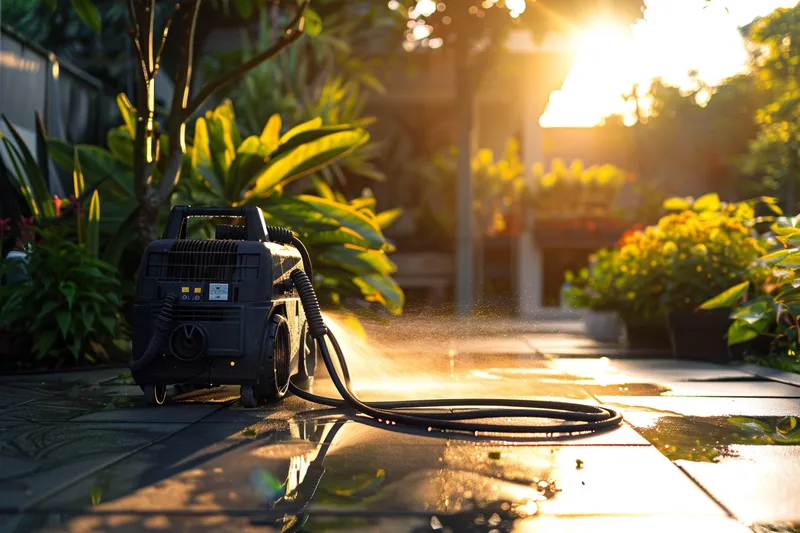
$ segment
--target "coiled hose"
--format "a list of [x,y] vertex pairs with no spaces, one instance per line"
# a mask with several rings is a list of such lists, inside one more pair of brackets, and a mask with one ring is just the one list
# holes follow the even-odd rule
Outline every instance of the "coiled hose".
[[129,366],[132,371],[138,371],[149,365],[152,361],[160,352],[163,345],[167,338],[169,328],[174,320],[174,307],[177,302],[177,296],[173,293],[168,293],[164,298],[160,312],[155,319],[153,327],[154,331],[147,347],[140,358],[130,361]]
[[[315,341],[332,380],[342,399],[330,398],[314,394],[303,389],[290,380],[289,387],[292,393],[305,400],[362,414],[381,422],[447,431],[500,434],[563,434],[589,432],[609,429],[621,426],[622,416],[616,411],[606,407],[554,401],[502,399],[450,399],[368,402],[360,401],[351,390],[351,378],[341,347],[333,334],[326,326],[312,285],[306,273],[300,270],[291,272],[291,279],[298,291],[308,321],[310,334]],[[560,420],[568,423],[542,425],[534,424],[479,423],[474,421],[507,418],[511,417]],[[341,369],[341,377],[334,365],[326,338],[333,348]],[[412,412],[420,409],[426,410],[418,414]]]

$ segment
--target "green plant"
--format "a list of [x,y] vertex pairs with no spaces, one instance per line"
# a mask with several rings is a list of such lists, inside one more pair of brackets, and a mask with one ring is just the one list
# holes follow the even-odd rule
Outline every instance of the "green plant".
[[[75,230],[67,237],[77,239],[78,244],[86,247],[92,257],[97,258],[99,253],[100,199],[96,188],[86,188],[84,178],[77,151],[73,151],[70,168],[73,175],[73,193],[68,199],[61,199],[50,191],[48,176],[49,150],[45,140],[46,136],[40,117],[37,112],[37,133],[38,147],[36,157],[29,149],[12,123],[3,115],[3,119],[12,135],[14,142],[0,134],[0,138],[5,146],[13,171],[4,168],[3,175],[9,177],[12,186],[24,200],[28,211],[40,226],[59,224]],[[88,199],[89,206],[88,212],[84,206]],[[0,159],[0,166],[4,164]]]
[[669,209],[689,208],[663,217],[655,225],[636,231],[627,231],[614,250],[604,250],[597,254],[598,260],[582,287],[574,289],[573,301],[592,306],[617,309],[628,324],[661,324],[670,311],[692,311],[708,299],[734,283],[745,281],[756,283],[763,281],[768,273],[756,261],[766,250],[766,244],[752,228],[756,221],[753,207],[759,200],[774,207],[772,198],[729,204],[723,204],[715,193],[697,199],[667,200],[664,206]]
[[190,176],[179,191],[176,202],[215,205],[257,205],[263,209],[268,224],[284,226],[298,233],[309,248],[314,263],[317,288],[334,303],[347,296],[356,296],[379,303],[395,313],[401,312],[404,301],[403,293],[390,276],[396,269],[387,254],[395,249],[383,236],[382,229],[392,223],[399,213],[393,210],[376,214],[374,197],[358,198],[349,202],[341,202],[328,187],[321,185],[322,196],[283,194],[286,185],[342,158],[367,141],[370,136],[362,129],[348,125],[324,126],[319,118],[300,125],[281,135],[281,119],[277,114],[271,118],[259,136],[242,137],[236,124],[232,105],[229,100],[196,121],[194,144],[188,151],[191,156]]
[[65,227],[32,230],[40,239],[24,242],[29,259],[24,262],[0,262],[0,274],[10,268],[23,268],[29,281],[0,286],[0,328],[30,333],[34,337],[37,360],[56,360],[56,366],[86,362],[95,363],[108,359],[105,350],[116,337],[120,326],[118,293],[120,285],[114,268],[93,256],[88,247],[70,241]]
[[618,289],[620,284],[619,251],[603,249],[593,254],[589,260],[589,267],[582,269],[576,274],[569,271],[565,274],[565,281],[570,285],[566,292],[565,297],[569,306],[575,308],[588,308],[600,311],[618,310],[620,303],[624,300]]
[[732,308],[731,317],[733,321],[728,333],[729,345],[741,344],[761,336],[772,336],[772,355],[793,365],[798,364],[798,334],[800,330],[800,229],[800,217],[780,218],[772,227],[776,239],[784,247],[760,257],[759,268],[767,270],[767,275],[761,283],[742,282],[726,289],[702,304],[704,309]]

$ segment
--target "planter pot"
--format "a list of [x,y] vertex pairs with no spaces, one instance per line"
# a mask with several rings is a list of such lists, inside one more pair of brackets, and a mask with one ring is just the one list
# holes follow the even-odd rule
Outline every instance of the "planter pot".
[[769,355],[771,348],[773,337],[761,335],[749,341],[731,346],[729,346],[729,350],[731,359],[736,361],[740,361],[744,360],[746,356],[756,356],[765,357]]
[[32,350],[33,346],[33,339],[30,335],[20,333],[4,331],[0,331],[0,370],[7,371],[16,370],[28,363],[32,360],[33,356]]
[[620,319],[617,312],[613,311],[600,311],[587,308],[584,312],[584,322],[587,336],[593,340],[600,342],[618,342],[620,338],[622,331]]
[[730,361],[730,352],[727,342],[726,335],[731,323],[729,316],[729,310],[711,310],[709,311],[685,312],[671,312],[668,317],[668,321],[674,356],[678,359],[698,360],[719,363],[724,363]]
[[654,325],[645,325],[625,322],[625,326],[628,348],[632,349],[657,350],[670,350],[670,338],[667,329],[662,326]]

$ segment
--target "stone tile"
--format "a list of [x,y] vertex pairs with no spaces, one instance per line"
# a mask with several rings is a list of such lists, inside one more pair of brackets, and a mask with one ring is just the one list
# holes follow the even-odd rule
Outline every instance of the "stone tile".
[[733,519],[713,517],[684,516],[676,514],[663,515],[647,517],[625,516],[601,517],[563,517],[537,516],[517,522],[513,531],[521,533],[584,533],[588,532],[641,533],[674,533],[679,531],[696,532],[731,533],[752,533],[751,529]]
[[736,368],[748,373],[764,378],[771,379],[780,382],[800,387],[800,374],[793,373],[767,367],[750,364],[741,364],[736,366]]
[[[800,398],[800,388],[775,382],[664,382],[657,386],[652,387],[651,396],[674,397],[699,397],[762,398]],[[626,391],[610,387],[594,395],[601,403],[617,401],[621,396],[630,396]]]
[[715,397],[692,398],[682,397],[654,396],[632,397],[615,397],[607,402],[610,406],[621,408],[627,420],[639,413],[662,415],[706,416],[800,416],[800,399],[768,398],[737,398]]
[[32,504],[38,499],[64,488],[79,478],[159,439],[176,432],[186,426],[179,424],[91,424],[71,422],[67,424],[30,424],[18,425],[0,433],[0,461],[3,465],[0,475],[0,508],[7,511],[21,508]]
[[[371,512],[441,512],[481,504],[490,505],[505,501],[519,506],[538,501],[542,514],[551,515],[686,513],[707,516],[721,516],[720,509],[663,456],[650,446],[539,446],[488,444],[399,433],[354,423],[272,423],[242,430],[242,424],[197,424],[126,459],[101,473],[107,479],[98,511],[120,513],[143,511],[218,512],[221,508],[238,512],[261,508],[274,498],[259,481],[265,478],[276,479],[291,494],[310,497],[309,489],[316,487],[310,509],[360,509]],[[40,510],[85,506],[93,487],[105,483],[99,476],[93,476],[41,505]],[[652,498],[659,491],[666,491],[672,498]],[[325,472],[319,481],[314,477],[321,467]],[[313,464],[325,452],[323,464]]]
[[734,456],[721,458],[717,463],[698,463],[680,460],[677,464],[708,491],[737,517],[746,523],[757,522],[800,522],[800,446],[731,446]]
[[79,416],[71,420],[75,422],[105,422],[128,423],[148,423],[189,424],[200,420],[223,407],[219,405],[171,404],[154,407],[128,408],[120,408],[109,410],[103,410]]
[[41,392],[35,391],[31,391],[16,387],[0,385],[0,410],[2,410],[17,405],[37,399],[45,398],[48,396]]
[[12,374],[0,376],[0,383],[8,383],[16,385],[28,385],[62,383],[70,384],[93,383],[99,383],[113,379],[124,373],[128,373],[128,369],[124,366],[120,365],[119,367],[95,369],[90,368],[83,370],[68,371],[48,373]]

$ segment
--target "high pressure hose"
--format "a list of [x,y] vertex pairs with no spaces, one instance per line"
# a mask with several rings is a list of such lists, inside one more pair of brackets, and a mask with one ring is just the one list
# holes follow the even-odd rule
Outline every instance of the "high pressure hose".
[[309,254],[304,244],[294,234],[290,229],[277,226],[266,226],[267,232],[269,240],[278,243],[291,245],[297,249],[301,256],[303,264],[303,268],[307,274],[309,279],[313,281],[313,272]]
[[[330,398],[314,394],[303,389],[290,380],[289,389],[294,395],[309,401],[342,409],[365,415],[383,423],[392,423],[444,431],[501,434],[562,434],[598,431],[619,427],[623,417],[616,411],[606,407],[554,401],[502,399],[450,399],[365,402],[359,400],[351,390],[351,377],[341,347],[333,334],[326,326],[312,285],[305,271],[297,269],[290,274],[291,279],[298,291],[309,326],[309,333],[315,341],[332,380],[342,399]],[[511,417],[561,420],[570,423],[542,425],[516,425],[497,422],[489,423],[476,421]],[[333,348],[341,369],[342,377],[335,367],[326,341],[326,337]],[[413,412],[423,408],[425,412]],[[430,409],[442,409],[434,413]]]
[[162,307],[154,322],[154,332],[147,347],[140,358],[130,361],[129,366],[132,371],[138,371],[148,366],[157,355],[161,353],[161,349],[168,336],[168,330],[174,319],[174,307],[177,302],[177,296],[173,293],[168,293],[163,300]]

